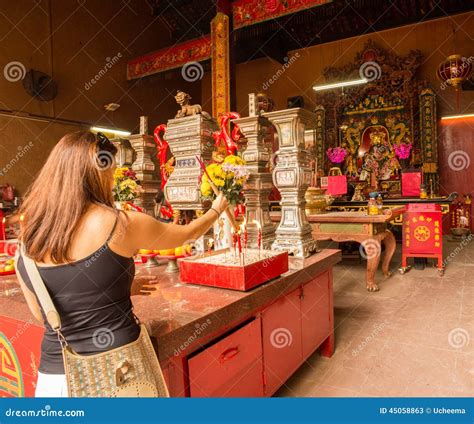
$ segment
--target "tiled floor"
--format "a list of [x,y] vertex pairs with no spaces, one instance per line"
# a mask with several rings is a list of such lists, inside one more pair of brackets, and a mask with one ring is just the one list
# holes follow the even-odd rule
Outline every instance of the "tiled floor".
[[[474,238],[456,254],[452,253],[444,277],[439,277],[436,269],[430,265],[422,271],[413,269],[402,276],[397,271],[401,256],[399,244],[392,262],[393,276],[385,281],[380,270],[377,275],[380,291],[376,293],[365,292],[365,263],[352,259],[345,259],[335,267],[334,282],[336,351],[332,358],[323,358],[316,352],[307,361],[278,392],[276,396],[295,397],[334,397],[409,396],[474,396]],[[459,243],[448,241],[445,245],[445,258],[455,249],[461,247]]]

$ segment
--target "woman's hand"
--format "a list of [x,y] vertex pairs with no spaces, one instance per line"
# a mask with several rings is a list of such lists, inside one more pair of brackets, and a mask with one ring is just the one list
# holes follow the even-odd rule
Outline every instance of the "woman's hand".
[[229,203],[228,202],[228,201],[223,194],[224,193],[219,193],[219,194],[216,198],[212,203],[212,208],[216,210],[219,214],[223,213],[227,208]]
[[144,275],[136,274],[133,281],[131,289],[131,296],[138,295],[150,295],[153,290],[154,292],[157,288],[152,286],[157,284],[158,280],[157,276],[153,275]]

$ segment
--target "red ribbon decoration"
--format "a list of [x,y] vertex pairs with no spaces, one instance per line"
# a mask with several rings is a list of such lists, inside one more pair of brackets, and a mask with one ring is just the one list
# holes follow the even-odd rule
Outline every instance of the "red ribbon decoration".
[[[166,124],[160,124],[155,128],[154,133],[154,140],[157,147],[157,154],[156,156],[160,164],[161,186],[162,191],[164,191],[164,188],[168,180],[165,167],[167,156],[168,149],[169,145],[165,139],[164,134],[167,128]],[[171,218],[173,215],[173,209],[170,203],[165,199],[165,206],[161,206],[160,211],[161,215],[167,218]]]

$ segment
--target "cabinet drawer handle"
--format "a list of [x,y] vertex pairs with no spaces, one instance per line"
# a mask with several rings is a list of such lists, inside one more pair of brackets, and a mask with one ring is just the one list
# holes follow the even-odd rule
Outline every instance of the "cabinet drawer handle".
[[239,352],[239,348],[237,347],[232,347],[223,352],[220,356],[220,363],[222,363],[235,357]]

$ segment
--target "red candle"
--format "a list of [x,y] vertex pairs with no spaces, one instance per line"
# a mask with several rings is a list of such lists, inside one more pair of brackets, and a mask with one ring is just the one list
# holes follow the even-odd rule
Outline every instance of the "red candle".
[[244,255],[247,248],[248,240],[248,235],[246,223],[246,218],[244,218],[244,220],[240,227],[241,231],[243,233],[244,251]]
[[259,256],[260,258],[260,254],[262,239],[262,233],[261,224],[256,220],[252,221],[256,224],[258,231],[257,245],[259,250]]
[[234,251],[234,256],[236,256],[236,247],[237,239],[237,235],[234,229],[232,227],[232,243]]
[[240,231],[237,235],[238,246],[239,254],[239,260],[240,262],[240,257],[242,253],[242,249],[241,238]]
[[1,210],[0,213],[0,219],[1,217],[0,226],[0,240],[6,240],[6,233],[5,229],[6,221],[6,217],[3,216],[3,212]]

